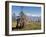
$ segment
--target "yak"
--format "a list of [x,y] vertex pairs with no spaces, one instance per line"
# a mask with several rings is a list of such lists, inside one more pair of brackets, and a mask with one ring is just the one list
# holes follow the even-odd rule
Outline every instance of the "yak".
[[17,22],[16,29],[20,29],[24,28],[25,24],[25,20],[26,22],[25,18],[21,18],[23,17],[19,18],[18,17]]

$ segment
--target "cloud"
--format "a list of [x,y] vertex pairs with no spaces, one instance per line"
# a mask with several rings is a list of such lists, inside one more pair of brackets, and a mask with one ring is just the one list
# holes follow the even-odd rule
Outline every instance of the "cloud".
[[31,15],[34,16],[39,17],[41,15]]
[[32,15],[29,13],[25,13],[25,15],[30,16]]
[[25,13],[26,16],[38,16],[39,18],[40,15],[28,13]]

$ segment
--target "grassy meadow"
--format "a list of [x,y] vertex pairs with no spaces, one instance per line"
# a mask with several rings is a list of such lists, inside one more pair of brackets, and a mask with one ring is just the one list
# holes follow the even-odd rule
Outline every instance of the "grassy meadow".
[[[41,23],[39,22],[27,22],[27,25],[24,26],[24,28],[18,30],[22,30],[20,31],[25,30],[37,30],[41,29]],[[13,30],[17,30],[15,29],[16,25],[17,25],[16,21],[12,21],[12,28],[15,28]]]

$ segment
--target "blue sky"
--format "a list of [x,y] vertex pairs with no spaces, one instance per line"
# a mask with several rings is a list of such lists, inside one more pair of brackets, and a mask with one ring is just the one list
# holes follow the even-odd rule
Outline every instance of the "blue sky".
[[12,13],[16,13],[15,14],[17,17],[22,10],[24,14],[28,16],[40,16],[41,14],[41,7],[37,7],[27,6],[12,6]]

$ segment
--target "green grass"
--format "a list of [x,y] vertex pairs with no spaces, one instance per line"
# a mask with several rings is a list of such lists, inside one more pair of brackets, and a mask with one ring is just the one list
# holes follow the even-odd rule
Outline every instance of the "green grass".
[[17,21],[12,21],[12,27],[16,27],[17,23]]
[[[24,28],[18,30],[37,30],[41,29],[41,23],[39,22],[28,22],[24,27]],[[12,27],[16,27],[16,23],[17,25],[16,21],[13,21],[12,23]],[[15,28],[14,30],[16,30]]]

